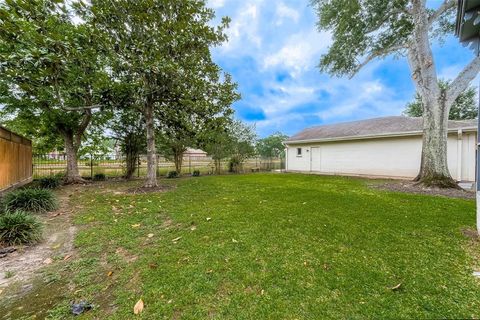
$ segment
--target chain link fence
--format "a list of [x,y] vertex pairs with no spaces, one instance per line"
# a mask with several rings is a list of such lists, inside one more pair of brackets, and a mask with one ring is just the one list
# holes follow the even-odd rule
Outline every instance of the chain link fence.
[[[91,155],[80,157],[77,161],[79,170],[82,177],[93,178],[95,174],[104,174],[108,177],[122,177],[125,173],[126,165],[124,155],[111,154],[100,156]],[[35,154],[33,157],[33,179],[58,175],[63,175],[66,171],[67,163],[65,154]],[[245,173],[251,172],[283,170],[285,166],[285,160],[282,158],[258,158],[247,159],[240,167],[240,172]],[[191,174],[195,171],[199,171],[202,175],[215,173],[215,168],[214,161],[211,157],[205,156],[193,156],[187,155],[183,157],[182,174]],[[175,164],[161,156],[157,156],[157,172],[160,176],[164,176],[171,171],[175,171]],[[147,169],[146,155],[140,155],[134,175],[136,177],[145,177]],[[229,173],[229,160],[221,161],[221,173]]]

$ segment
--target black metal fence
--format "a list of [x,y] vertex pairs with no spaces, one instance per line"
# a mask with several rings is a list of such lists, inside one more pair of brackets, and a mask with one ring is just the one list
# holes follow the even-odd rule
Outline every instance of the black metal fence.
[[[109,154],[100,156],[92,155],[84,156],[77,160],[80,173],[83,177],[92,177],[96,174],[100,173],[104,174],[108,177],[120,177],[124,175],[126,170],[125,157],[120,154]],[[35,154],[33,157],[33,179],[64,174],[66,171],[67,163],[65,154],[51,153],[53,154]],[[278,158],[249,158],[240,166],[240,171],[245,173],[247,172],[266,171],[283,170],[285,165],[284,159]],[[182,174],[190,174],[194,171],[198,171],[202,174],[211,174],[215,173],[215,165],[213,159],[207,156],[195,156],[187,155],[183,157]],[[157,173],[161,176],[175,170],[175,164],[161,156],[158,156],[157,167]],[[142,155],[137,163],[135,173],[136,177],[146,177],[147,165],[146,156]],[[227,173],[229,170],[229,160],[221,161],[221,173]]]

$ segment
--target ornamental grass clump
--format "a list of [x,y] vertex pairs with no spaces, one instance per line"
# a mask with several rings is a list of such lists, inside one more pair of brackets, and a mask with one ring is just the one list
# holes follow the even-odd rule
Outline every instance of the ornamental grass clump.
[[42,213],[54,210],[57,208],[57,202],[54,193],[50,190],[46,189],[32,188],[27,188],[23,189],[20,189],[7,193],[4,197],[2,201],[2,205],[5,212],[13,212],[19,210],[34,213]]
[[33,244],[39,242],[42,237],[42,231],[43,227],[38,218],[24,211],[7,212],[0,215],[0,244],[9,246],[13,245],[28,244]]

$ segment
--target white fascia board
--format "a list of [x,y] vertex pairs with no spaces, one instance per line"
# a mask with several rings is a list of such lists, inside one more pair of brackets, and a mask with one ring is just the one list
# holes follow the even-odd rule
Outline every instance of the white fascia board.
[[[363,135],[351,136],[340,137],[317,139],[310,139],[300,140],[286,141],[282,142],[287,146],[293,144],[303,144],[310,143],[329,142],[342,141],[355,140],[359,140],[381,138],[400,137],[407,136],[411,136],[422,135],[423,131],[411,131],[409,132],[390,133],[384,134]],[[450,133],[456,133],[460,129],[464,132],[476,132],[478,127],[465,127],[463,128],[456,128],[447,130]]]

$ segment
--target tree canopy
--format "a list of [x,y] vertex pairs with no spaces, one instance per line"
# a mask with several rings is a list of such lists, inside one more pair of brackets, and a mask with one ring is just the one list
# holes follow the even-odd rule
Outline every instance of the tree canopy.
[[265,158],[278,157],[283,156],[285,147],[283,143],[288,137],[288,136],[280,132],[276,132],[271,135],[262,139],[259,139],[257,143],[256,148],[258,155]]
[[432,3],[425,0],[311,0],[318,17],[318,30],[330,32],[333,41],[327,52],[321,56],[319,66],[321,70],[337,76],[347,75],[352,77],[363,67],[373,60],[391,55],[398,58],[404,57],[408,59],[412,80],[423,104],[423,135],[422,154],[419,173],[415,180],[427,186],[448,187],[459,188],[449,173],[447,159],[447,126],[450,109],[457,98],[477,75],[480,70],[480,56],[473,57],[456,77],[443,89],[439,84],[435,60],[432,51],[432,42],[441,41],[454,30],[455,20],[455,9],[458,4],[457,0],[443,0],[436,8],[431,7]]
[[[459,120],[476,119],[478,115],[478,104],[476,99],[477,93],[475,88],[470,87],[460,94],[455,101],[450,109],[449,120]],[[404,114],[413,117],[422,117],[423,113],[423,104],[420,96],[416,93],[414,101],[408,103],[404,112]],[[441,84],[441,87],[446,87],[446,84]]]

